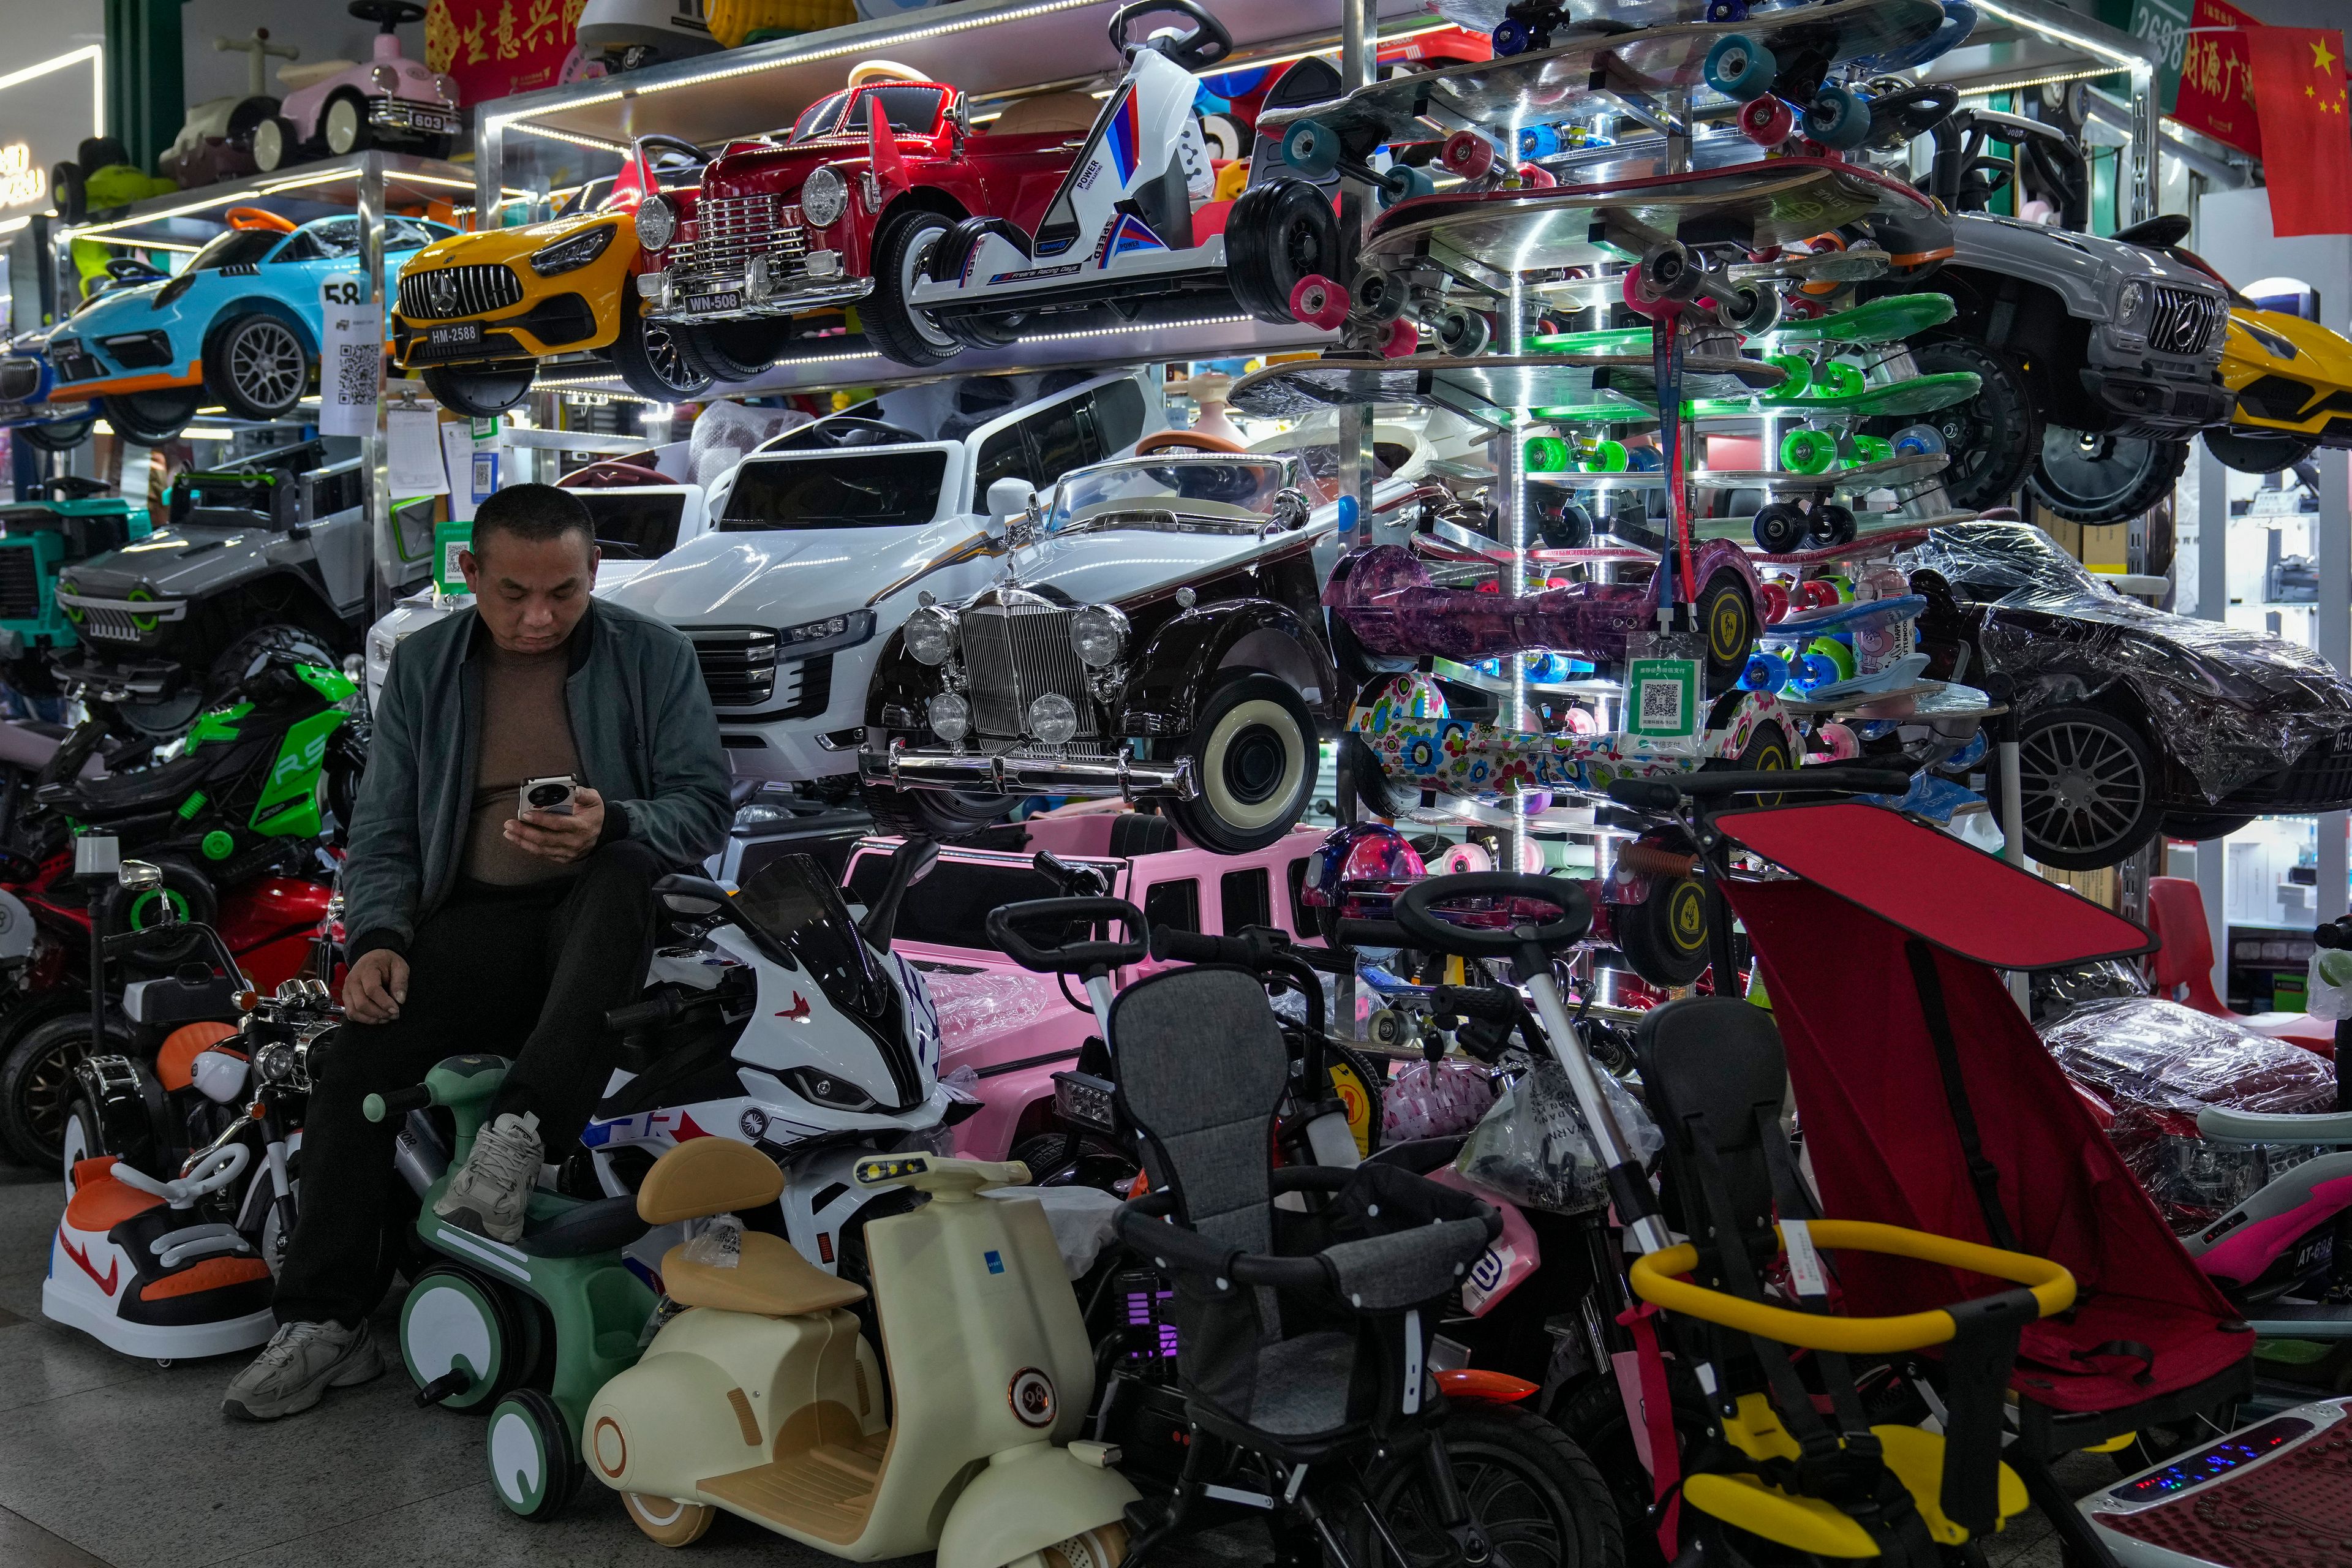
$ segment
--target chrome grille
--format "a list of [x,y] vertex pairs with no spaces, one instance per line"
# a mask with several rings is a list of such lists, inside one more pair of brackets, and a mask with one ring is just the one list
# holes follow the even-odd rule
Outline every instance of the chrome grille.
[[130,612],[110,608],[85,606],[78,629],[83,636],[113,640],[135,642],[142,638],[143,633],[134,625]]
[[774,695],[778,677],[775,632],[758,628],[690,629],[701,673],[712,704],[718,708],[756,708],[766,704]]
[[1077,738],[1090,738],[1098,735],[1095,709],[1082,666],[1071,644],[1069,626],[1072,612],[1048,604],[1017,602],[1010,605],[987,605],[966,611],[961,618],[961,639],[970,681],[975,733],[987,737],[1017,738],[1024,733],[1027,708],[1038,697],[1052,690],[1072,700],[1078,713]]
[[523,285],[511,268],[502,264],[482,263],[404,272],[398,282],[399,310],[409,320],[451,320],[477,315],[519,304],[523,299]]
[[740,271],[754,256],[769,256],[772,265],[795,263],[808,249],[798,207],[781,205],[776,196],[763,195],[734,197],[702,196],[696,206],[697,237],[682,265],[699,270]]
[[2227,314],[2227,301],[2221,296],[2182,288],[2160,285],[2154,289],[2155,303],[2147,336],[2152,351],[2181,355],[2196,355],[2204,353],[2216,340]]

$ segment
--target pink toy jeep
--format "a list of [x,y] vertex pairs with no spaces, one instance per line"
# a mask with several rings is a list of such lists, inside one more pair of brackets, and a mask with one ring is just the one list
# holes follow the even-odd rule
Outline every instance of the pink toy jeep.
[[[957,1128],[957,1153],[979,1159],[1029,1159],[1039,1181],[1065,1173],[1086,1184],[1103,1184],[1127,1162],[1101,1145],[1102,1169],[1087,1155],[1072,1167],[1066,1159],[1068,1125],[1055,1117],[1054,1074],[1075,1067],[1082,1043],[1097,1030],[1081,992],[1061,993],[1055,976],[1030,973],[989,944],[982,922],[1001,904],[1058,896],[1061,889],[1032,863],[1036,851],[1102,868],[1111,877],[1110,895],[1134,902],[1148,922],[1215,934],[1237,934],[1246,925],[1276,925],[1317,946],[1313,914],[1300,903],[1300,886],[1325,833],[1302,826],[1265,848],[1239,855],[1216,854],[1182,840],[1165,819],[1122,810],[1069,808],[1027,821],[1028,844],[1017,853],[949,847],[905,900],[892,949],[921,972],[940,1016],[942,1078],[966,1066],[977,1072],[983,1108]],[[898,838],[862,839],[846,864],[844,880],[853,900],[879,892]],[[1116,975],[1118,988],[1161,966],[1149,962]]]
[[412,0],[350,0],[348,14],[380,26],[369,64],[333,59],[279,68],[279,82],[289,89],[278,114],[259,123],[252,132],[253,160],[260,171],[268,172],[310,158],[338,157],[377,145],[444,159],[467,131],[457,81],[404,57],[396,32],[398,26],[424,21],[426,8]]

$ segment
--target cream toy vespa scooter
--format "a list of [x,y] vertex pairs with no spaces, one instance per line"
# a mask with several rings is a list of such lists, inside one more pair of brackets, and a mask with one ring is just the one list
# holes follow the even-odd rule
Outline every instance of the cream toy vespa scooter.
[[[662,1259],[667,1298],[688,1310],[665,1322],[637,1365],[608,1381],[589,1406],[584,1445],[591,1471],[623,1496],[631,1517],[655,1542],[680,1547],[700,1537],[720,1508],[829,1553],[860,1562],[937,1550],[940,1568],[1113,1568],[1125,1552],[1124,1507],[1139,1494],[1114,1469],[1107,1445],[1067,1442],[1092,1400],[1093,1364],[1086,1331],[1043,1208],[1025,1200],[981,1201],[983,1190],[1027,1184],[1025,1165],[893,1154],[858,1162],[854,1178],[866,1188],[905,1186],[929,1195],[915,1211],[870,1222],[865,1229],[877,1321],[890,1367],[887,1419],[877,1361],[850,1310],[867,1292],[810,1264],[781,1238],[745,1230],[731,1266],[700,1260],[725,1250],[685,1243]],[[772,1159],[741,1143],[710,1137],[678,1146],[656,1163],[638,1192],[639,1215],[655,1225],[750,1210],[776,1200],[782,1178]]]

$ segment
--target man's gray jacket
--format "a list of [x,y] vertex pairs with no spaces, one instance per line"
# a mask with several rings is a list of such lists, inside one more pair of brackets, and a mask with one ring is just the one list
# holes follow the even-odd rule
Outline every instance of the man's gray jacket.
[[[472,814],[482,696],[478,648],[489,635],[470,605],[402,641],[392,661],[373,721],[369,760],[357,800],[341,879],[349,958],[383,947],[404,952],[419,924],[446,900],[456,884]],[[623,836],[643,843],[673,869],[689,869],[722,847],[731,818],[729,768],[692,644],[676,628],[625,608],[593,600],[572,638],[566,692],[570,723],[583,783],[604,799],[604,842]]]

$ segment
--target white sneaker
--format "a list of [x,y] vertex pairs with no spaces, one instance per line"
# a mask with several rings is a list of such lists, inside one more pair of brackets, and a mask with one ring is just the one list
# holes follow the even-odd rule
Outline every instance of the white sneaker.
[[347,1386],[369,1381],[383,1372],[383,1361],[366,1321],[350,1329],[331,1321],[289,1323],[281,1326],[254,1361],[234,1379],[222,1405],[225,1415],[257,1422],[305,1411],[318,1403],[325,1388]]
[[435,1205],[435,1214],[460,1227],[501,1242],[513,1243],[523,1232],[529,1198],[541,1167],[542,1147],[535,1114],[508,1112],[478,1132],[466,1164],[452,1173],[444,1193]]

